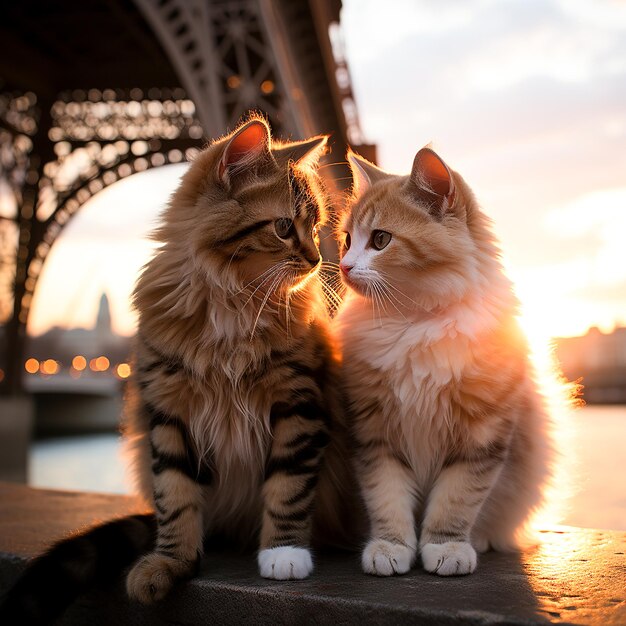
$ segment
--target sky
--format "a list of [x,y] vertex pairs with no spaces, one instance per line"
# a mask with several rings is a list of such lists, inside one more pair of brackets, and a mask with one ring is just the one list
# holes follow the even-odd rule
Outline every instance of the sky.
[[[428,143],[470,184],[502,243],[504,263],[523,303],[523,321],[530,334],[552,336],[583,334],[593,324],[607,330],[626,321],[626,2],[615,0],[387,0],[344,0],[341,19],[345,46],[364,138],[378,146],[379,165],[392,172],[407,173],[417,150]],[[64,232],[45,265],[29,322],[30,333],[39,334],[51,325],[88,326],[94,323],[98,295],[104,290],[111,296],[115,329],[129,335],[134,321],[127,308],[128,291],[152,247],[145,238],[185,167],[169,166],[137,175],[112,186],[91,199]]]
[[113,330],[119,334],[130,335],[135,331],[135,316],[130,307],[130,296],[136,279],[142,267],[150,257],[155,247],[149,236],[158,223],[158,217],[187,168],[185,164],[158,167],[126,178],[106,188],[86,202],[77,215],[69,222],[52,248],[45,263],[35,292],[28,324],[28,333],[35,335],[41,334],[52,326],[71,327],[90,327],[94,326],[101,294],[106,293],[110,302]]

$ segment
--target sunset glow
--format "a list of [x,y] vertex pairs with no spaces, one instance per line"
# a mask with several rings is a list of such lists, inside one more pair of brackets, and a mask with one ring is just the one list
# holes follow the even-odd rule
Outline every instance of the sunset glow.
[[[158,182],[161,192],[152,206],[144,207],[140,202],[145,199],[146,187],[142,182],[143,175],[133,177],[95,197],[83,208],[75,223],[76,231],[88,234],[72,236],[73,223],[52,251],[37,289],[29,326],[31,334],[40,334],[54,325],[70,328],[94,326],[100,294],[105,291],[111,300],[114,329],[120,334],[129,335],[134,332],[136,318],[130,307],[130,295],[137,275],[155,247],[147,237],[157,215],[177,183],[181,170],[167,168],[159,173]],[[528,266],[508,260],[507,268],[521,302],[521,323],[533,346],[545,344],[551,337],[584,334],[591,325],[608,332],[617,324],[626,324],[626,294],[620,294],[618,285],[612,298],[593,297],[601,288],[609,292],[613,283],[626,279],[626,247],[617,244],[621,233],[626,232],[626,220],[623,229],[612,229],[597,216],[597,212],[588,211],[603,233],[605,243],[586,248],[581,246],[576,259],[570,262]],[[137,211],[141,222],[130,227],[137,234],[135,239],[119,239],[114,243],[103,241],[97,233],[104,212],[116,225],[132,220],[132,211]],[[574,205],[574,216],[569,211],[549,213],[545,221],[563,237],[577,236],[572,221],[580,226],[584,216],[575,215],[579,205]],[[623,218],[615,211],[608,216],[614,223]],[[150,184],[156,177],[157,171],[152,170]],[[589,291],[592,297],[586,297],[585,291]],[[62,295],[53,298],[52,293]]]
[[155,225],[158,214],[165,206],[186,166],[175,165],[152,170],[131,177],[109,187],[89,200],[66,228],[50,253],[37,286],[28,323],[29,334],[38,335],[55,326],[66,328],[90,328],[94,326],[101,294],[108,294],[112,311],[113,331],[123,335],[134,334],[136,319],[130,307],[130,295],[139,271],[154,250],[154,243],[147,238]]

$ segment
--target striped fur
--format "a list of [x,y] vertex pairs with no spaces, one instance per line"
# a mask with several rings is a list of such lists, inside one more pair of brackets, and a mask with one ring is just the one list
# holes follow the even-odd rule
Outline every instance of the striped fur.
[[[125,431],[141,495],[155,508],[156,536],[134,544],[134,555],[116,562],[120,570],[144,552],[128,574],[126,584],[130,597],[145,603],[163,598],[177,580],[193,575],[208,536],[225,536],[244,548],[259,545],[259,566],[262,576],[280,579],[305,577],[313,570],[310,549],[314,528],[320,541],[341,541],[342,510],[350,500],[347,459],[340,421],[331,409],[334,357],[318,271],[320,264],[318,229],[324,218],[323,194],[314,168],[325,147],[325,136],[290,145],[272,141],[264,120],[254,117],[231,135],[213,143],[195,159],[173,196],[155,236],[161,245],[137,282],[134,298],[139,317],[133,373],[125,404]],[[49,597],[43,578],[65,567],[63,560],[74,544],[72,539],[51,552],[27,574],[11,601],[27,613],[29,601],[20,590],[34,580],[43,600]],[[112,535],[108,547],[113,556],[126,545]],[[73,593],[59,595],[59,606]],[[97,540],[93,530],[83,541]],[[92,554],[85,550],[86,568]]]
[[[526,342],[516,324],[517,302],[498,260],[498,251],[487,223],[466,183],[429,149],[418,152],[411,176],[391,176],[354,155],[349,155],[357,186],[340,228],[345,239],[342,262],[349,293],[335,321],[343,355],[344,377],[350,410],[350,423],[357,443],[356,466],[370,519],[370,540],[363,553],[362,564],[366,573],[385,575],[408,572],[420,552],[425,569],[443,575],[471,573],[476,566],[476,550],[515,548],[521,528],[539,504],[550,472],[551,448],[549,419],[533,378]],[[392,234],[390,242],[380,251],[373,244],[373,235],[378,229]]]
[[[134,297],[140,316],[136,350],[137,365],[128,405],[128,429],[135,455],[141,490],[154,504],[159,529],[154,551],[144,556],[132,569],[126,582],[129,595],[146,603],[164,596],[176,579],[192,574],[206,535],[225,535],[242,545],[260,544],[259,565],[262,575],[273,578],[298,578],[308,575],[313,567],[309,550],[322,459],[333,430],[328,403],[328,376],[333,363],[327,317],[317,273],[320,263],[317,230],[325,215],[321,192],[313,166],[326,140],[320,137],[302,145],[272,145],[265,123],[257,118],[229,138],[210,147],[193,164],[173,198],[156,236],[163,245],[141,275]],[[223,156],[247,133],[253,137],[243,152],[239,146],[229,158]],[[317,508],[319,512],[333,508],[326,504],[326,494]]]

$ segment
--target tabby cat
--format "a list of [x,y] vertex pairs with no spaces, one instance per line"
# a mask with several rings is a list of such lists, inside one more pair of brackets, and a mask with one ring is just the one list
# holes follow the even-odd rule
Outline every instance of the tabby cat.
[[357,473],[370,519],[370,538],[361,554],[364,572],[383,576],[406,573],[414,564],[419,551],[425,570],[441,575],[470,574],[477,565],[476,551],[513,549],[530,514],[539,506],[550,473],[551,450],[548,415],[533,378],[526,341],[516,322],[518,303],[503,272],[488,219],[482,213],[467,183],[428,147],[417,152],[410,176],[390,175],[353,153],[348,155],[354,179],[354,192],[338,230],[343,241],[340,268],[348,293],[335,322],[343,356],[345,387],[356,448]]
[[[80,589],[104,573],[82,567],[83,554],[108,554],[97,563],[119,571],[142,555],[129,572],[126,585],[129,596],[146,604],[164,597],[177,580],[194,574],[206,536],[224,536],[240,546],[259,545],[258,564],[261,576],[276,579],[302,579],[314,569],[310,548],[313,526],[327,541],[332,528],[340,530],[339,514],[346,496],[333,478],[346,472],[340,466],[346,456],[337,442],[328,447],[328,463],[320,467],[331,433],[339,427],[331,421],[326,392],[334,358],[329,340],[327,315],[318,274],[320,265],[319,230],[325,218],[322,192],[315,168],[328,140],[324,135],[300,143],[273,143],[266,122],[254,117],[229,136],[213,143],[195,159],[169,203],[155,237],[161,244],[138,281],[133,299],[139,316],[134,373],[126,403],[126,433],[132,448],[141,494],[154,506],[155,516],[137,516],[112,523],[62,543],[29,568],[6,603],[16,616],[25,608],[48,619],[72,597],[68,589]],[[44,593],[48,606],[35,596],[42,585],[57,586],[63,589]],[[73,568],[58,563],[77,558]]]

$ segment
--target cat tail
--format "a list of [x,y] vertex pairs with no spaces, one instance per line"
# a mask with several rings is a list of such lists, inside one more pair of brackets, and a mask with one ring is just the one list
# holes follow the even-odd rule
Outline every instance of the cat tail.
[[113,581],[140,556],[151,549],[155,542],[156,532],[156,520],[154,514],[140,514],[117,519],[89,529],[82,533],[60,541],[45,553],[32,561],[15,584],[0,601],[0,624],[27,626],[47,624],[56,618],[81,594],[97,585]]

